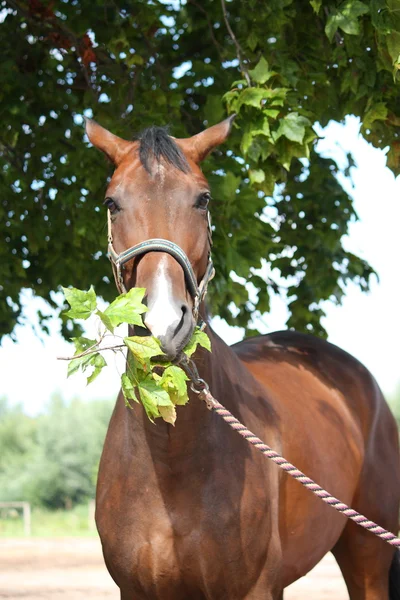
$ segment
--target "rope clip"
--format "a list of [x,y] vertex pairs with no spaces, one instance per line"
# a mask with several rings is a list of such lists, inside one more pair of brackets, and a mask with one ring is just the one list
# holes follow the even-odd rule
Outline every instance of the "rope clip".
[[199,393],[199,398],[205,402],[207,407],[210,412],[216,406],[214,397],[212,395],[209,390],[207,385],[207,388],[203,390]]

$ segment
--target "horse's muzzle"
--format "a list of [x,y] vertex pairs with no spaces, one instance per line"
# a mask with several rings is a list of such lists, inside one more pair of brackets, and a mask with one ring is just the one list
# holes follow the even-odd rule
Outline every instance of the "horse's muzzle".
[[168,360],[173,361],[178,358],[181,352],[190,339],[194,330],[195,324],[191,308],[186,304],[181,304],[176,312],[176,318],[170,323],[161,335],[152,325],[152,317],[151,310],[145,314],[144,322],[146,326],[159,341],[162,349]]

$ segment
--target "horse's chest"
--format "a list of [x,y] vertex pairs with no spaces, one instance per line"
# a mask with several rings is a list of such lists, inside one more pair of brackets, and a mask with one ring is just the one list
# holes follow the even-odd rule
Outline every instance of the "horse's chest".
[[[135,592],[135,597],[150,600],[168,600],[216,598],[243,598],[256,580],[265,563],[265,555],[260,556],[259,543],[253,548],[240,538],[236,528],[230,531],[213,531],[207,527],[194,527],[183,535],[166,523],[156,519],[153,528],[145,532],[133,532],[126,541],[124,546],[119,545],[119,549],[117,583],[123,588],[126,581],[129,588]],[[247,565],[243,558],[244,553],[251,552],[252,559]],[[126,560],[121,560],[124,555]]]
[[[249,501],[242,485],[236,490],[238,483],[224,486],[218,485],[211,479],[201,482],[191,481],[189,486],[161,491],[153,486],[141,490],[130,506],[121,507],[120,514],[126,516],[125,527],[110,538],[102,540],[107,563],[120,587],[126,582],[138,598],[157,600],[188,598],[243,598],[256,580],[266,561],[266,549],[271,536],[270,517],[271,513],[264,494],[262,499],[255,494],[254,501]],[[243,559],[244,555],[253,557],[250,562]]]

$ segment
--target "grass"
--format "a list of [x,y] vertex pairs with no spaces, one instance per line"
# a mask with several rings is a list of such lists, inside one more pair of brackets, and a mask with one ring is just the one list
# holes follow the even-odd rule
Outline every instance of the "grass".
[[[41,508],[32,508],[31,527],[32,533],[32,537],[97,537],[97,532],[93,521],[89,525],[89,507],[87,503],[83,505],[77,506],[70,510],[56,510],[52,511]],[[24,524],[20,510],[16,516],[15,511],[5,511],[3,508],[0,512],[0,538],[11,537],[25,537],[24,530]]]

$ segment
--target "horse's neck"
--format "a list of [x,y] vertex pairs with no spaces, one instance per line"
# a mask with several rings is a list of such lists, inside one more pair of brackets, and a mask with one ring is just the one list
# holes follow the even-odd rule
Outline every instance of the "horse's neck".
[[199,349],[194,357],[195,362],[201,378],[208,384],[213,395],[222,401],[224,396],[233,407],[240,399],[237,393],[237,376],[239,372],[246,377],[251,377],[247,370],[239,360],[234,351],[208,326],[206,330],[211,342],[211,353],[203,349]]

